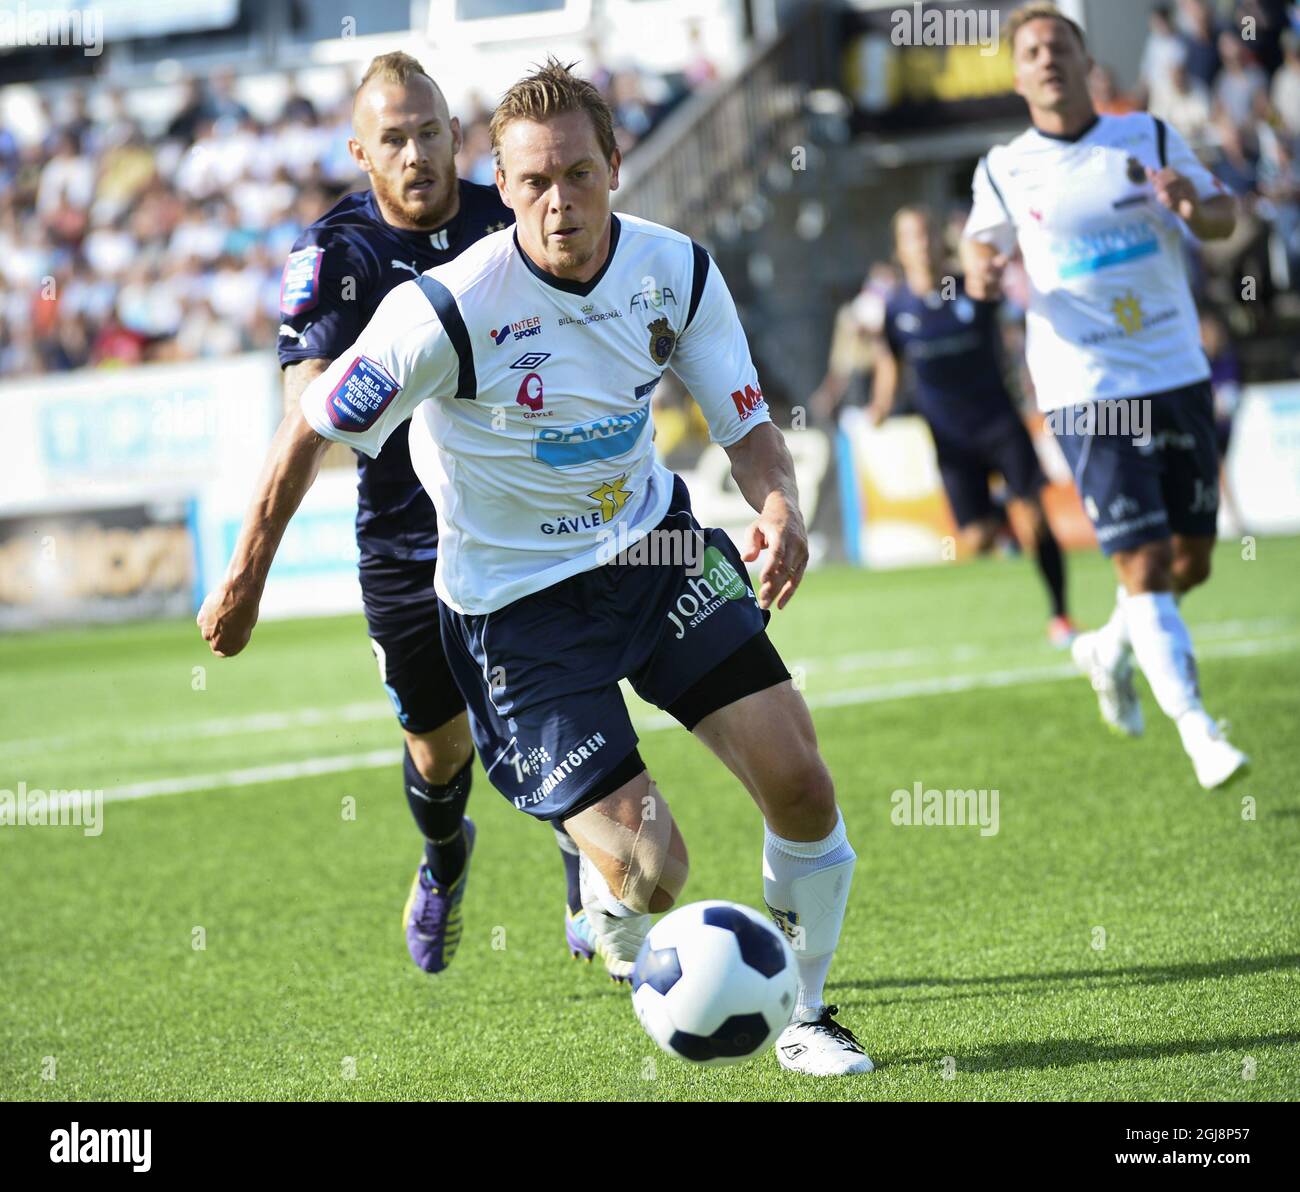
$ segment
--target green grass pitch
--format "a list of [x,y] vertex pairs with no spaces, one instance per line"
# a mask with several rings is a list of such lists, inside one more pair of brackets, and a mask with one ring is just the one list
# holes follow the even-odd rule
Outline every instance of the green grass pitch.
[[[409,963],[398,920],[420,847],[400,787],[397,728],[382,697],[360,617],[262,624],[241,658],[211,659],[190,622],[13,636],[0,642],[0,788],[104,788],[103,835],[68,828],[0,827],[0,1096],[10,1099],[1175,1099],[1295,1099],[1300,1093],[1300,800],[1297,689],[1300,684],[1300,540],[1260,539],[1254,553],[1223,543],[1211,584],[1184,604],[1198,648],[1205,701],[1256,763],[1229,792],[1204,794],[1144,685],[1148,735],[1136,743],[1107,736],[1088,686],[1044,640],[1044,599],[1030,562],[1016,559],[879,574],[838,568],[814,573],[771,631],[806,692],[859,859],[846,926],[828,990],[879,1066],[871,1077],[816,1081],[780,1071],[772,1054],[739,1068],[697,1070],[659,1054],[637,1025],[626,992],[564,951],[562,867],[549,830],[512,809],[478,773],[469,809],[481,828],[465,906],[466,935],[452,968],[432,979]],[[704,748],[639,704],[643,755],[682,825],[693,859],[685,900],[723,897],[761,906],[761,820],[746,795]],[[924,787],[998,790],[1000,830],[892,825],[892,791]],[[1094,625],[1108,613],[1114,587],[1099,556],[1070,557],[1076,615]]]

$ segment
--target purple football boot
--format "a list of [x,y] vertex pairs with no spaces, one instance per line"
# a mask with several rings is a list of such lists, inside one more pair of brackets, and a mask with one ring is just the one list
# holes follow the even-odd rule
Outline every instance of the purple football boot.
[[451,963],[461,938],[463,925],[461,909],[476,832],[473,822],[466,816],[462,822],[466,840],[466,859],[460,875],[445,888],[441,888],[422,856],[403,914],[403,926],[410,955],[418,967],[429,973],[439,973]]
[[594,935],[585,910],[581,909],[575,914],[566,907],[565,916],[565,932],[568,949],[574,958],[590,962],[594,957],[596,950]]

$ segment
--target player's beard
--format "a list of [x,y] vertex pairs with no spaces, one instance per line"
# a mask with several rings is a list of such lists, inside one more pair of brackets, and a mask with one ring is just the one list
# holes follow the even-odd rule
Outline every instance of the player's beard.
[[430,170],[426,172],[432,183],[426,190],[412,192],[408,190],[412,178],[404,173],[396,187],[379,174],[372,175],[372,186],[382,206],[400,213],[404,220],[420,229],[433,229],[446,222],[450,215],[451,203],[456,177],[453,163],[449,169]]

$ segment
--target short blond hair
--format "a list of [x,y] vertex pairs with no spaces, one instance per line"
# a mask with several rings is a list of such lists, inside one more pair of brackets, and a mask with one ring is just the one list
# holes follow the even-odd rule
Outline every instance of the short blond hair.
[[1024,25],[1036,19],[1054,19],[1064,24],[1072,30],[1080,45],[1086,52],[1087,48],[1084,32],[1079,24],[1063,13],[1049,0],[1032,0],[1013,11],[1007,21],[1007,34],[1009,46],[1013,52],[1017,34]]
[[415,57],[402,51],[394,51],[376,57],[370,62],[354,94],[353,109],[355,114],[357,100],[370,82],[374,80],[406,86],[415,78],[422,77],[428,80],[436,93],[441,94],[438,84]]
[[552,56],[532,74],[516,82],[505,93],[492,116],[489,127],[491,147],[496,163],[501,165],[500,146],[505,127],[514,120],[523,119],[541,122],[560,114],[575,111],[586,111],[592,121],[600,148],[607,162],[611,162],[616,146],[611,109],[593,83],[572,74],[573,63],[565,65]]

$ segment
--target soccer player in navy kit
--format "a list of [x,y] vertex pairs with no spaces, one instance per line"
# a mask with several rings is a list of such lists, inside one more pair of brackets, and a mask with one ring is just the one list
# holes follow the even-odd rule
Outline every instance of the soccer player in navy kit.
[[996,303],[975,301],[965,294],[960,278],[949,279],[952,289],[945,294],[939,274],[940,249],[930,213],[920,207],[902,207],[894,216],[895,251],[905,276],[886,298],[869,415],[876,425],[892,411],[899,387],[901,364],[909,365],[915,377],[915,406],[931,429],[943,482],[965,549],[978,554],[991,549],[1001,522],[989,492],[989,473],[1000,472],[1011,495],[1007,505],[1017,529],[1032,542],[1050,601],[1049,637],[1055,645],[1065,648],[1076,634],[1066,610],[1064,559],[1037,496],[1045,481],[1031,440],[1003,380]]
[[[371,180],[371,189],[347,195],[299,236],[283,270],[279,351],[287,410],[296,412],[301,391],[355,340],[389,290],[452,258],[477,240],[514,222],[494,188],[457,179],[454,161],[462,136],[437,85],[413,58],[399,51],[373,60],[354,97],[352,155]],[[472,747],[464,705],[441,647],[434,582],[439,530],[433,505],[412,469],[405,430],[392,436],[376,459],[358,452],[358,506],[356,529],[364,610],[380,676],[406,736],[403,789],[427,846],[402,917],[409,949],[415,963],[430,973],[442,970],[454,955],[460,932],[459,906],[474,826],[461,826],[472,773]],[[591,956],[579,916],[576,848],[569,841],[572,895],[568,931],[571,947]]]

